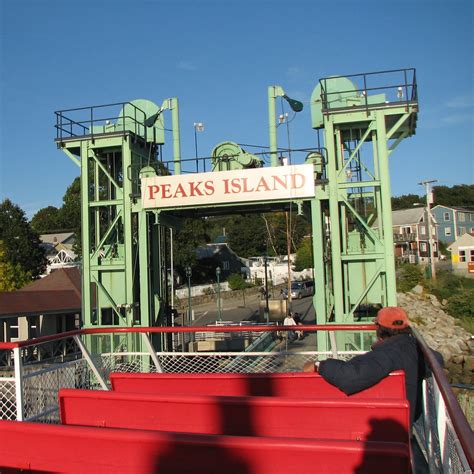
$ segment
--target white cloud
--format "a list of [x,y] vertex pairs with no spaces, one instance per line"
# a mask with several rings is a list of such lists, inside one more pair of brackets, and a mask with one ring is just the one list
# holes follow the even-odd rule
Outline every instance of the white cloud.
[[449,108],[469,108],[474,106],[474,95],[472,94],[466,94],[464,95],[460,95],[452,98],[446,102],[445,101],[445,106]]
[[186,71],[196,71],[197,69],[197,67],[195,65],[188,61],[183,61],[185,60],[178,62],[177,68]]
[[457,124],[469,122],[474,120],[474,114],[472,113],[460,113],[458,114],[454,114],[448,115],[442,119],[442,122],[446,124]]

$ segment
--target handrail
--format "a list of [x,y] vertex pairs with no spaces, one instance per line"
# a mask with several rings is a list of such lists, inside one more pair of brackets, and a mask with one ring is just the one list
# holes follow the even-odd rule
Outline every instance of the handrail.
[[[97,334],[149,333],[184,333],[207,332],[275,332],[301,330],[301,326],[291,326],[244,325],[240,326],[194,326],[180,327],[176,326],[172,327],[113,327],[87,328],[65,332],[23,341],[0,343],[0,350],[5,349],[11,349],[27,347],[66,338],[80,335]],[[360,331],[364,330],[371,331],[375,331],[376,326],[372,324],[352,324],[338,325],[304,325],[305,331],[345,331],[349,330]]]
[[471,468],[474,467],[474,434],[455,397],[454,393],[449,389],[450,385],[445,373],[429,347],[418,332],[412,328],[414,334],[426,361],[438,385],[454,428]]

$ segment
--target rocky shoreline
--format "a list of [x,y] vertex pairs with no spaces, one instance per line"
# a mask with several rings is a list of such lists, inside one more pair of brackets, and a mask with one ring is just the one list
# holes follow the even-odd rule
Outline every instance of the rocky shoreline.
[[[429,346],[442,354],[445,364],[445,370],[450,383],[469,386],[474,385],[474,336],[456,323],[457,319],[444,312],[444,302],[439,302],[435,295],[425,293],[423,287],[417,285],[411,292],[398,294],[398,304],[406,310],[413,326],[422,336]],[[474,390],[456,388],[454,390],[471,426],[474,426]]]

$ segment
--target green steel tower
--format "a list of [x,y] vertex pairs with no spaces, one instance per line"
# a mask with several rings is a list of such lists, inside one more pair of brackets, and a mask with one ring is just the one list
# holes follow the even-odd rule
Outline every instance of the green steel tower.
[[[312,126],[318,133],[318,147],[294,150],[305,153],[305,164],[283,166],[282,149],[277,146],[276,100],[285,100],[294,112],[302,111],[303,104],[288,97],[280,85],[268,88],[269,118],[270,166],[265,167],[261,157],[247,152],[234,142],[222,142],[215,147],[210,158],[211,172],[182,174],[177,99],[167,99],[159,106],[146,100],[56,112],[57,145],[81,168],[83,283],[83,321],[85,326],[144,326],[167,325],[170,308],[170,229],[179,227],[182,218],[242,213],[295,212],[306,215],[311,224],[315,283],[314,304],[317,324],[349,323],[363,319],[363,307],[396,305],[395,267],[391,215],[389,157],[400,142],[415,133],[418,108],[416,78],[414,69],[322,78],[311,96]],[[164,110],[171,110],[173,159],[163,160]],[[318,334],[318,350],[324,350],[330,345],[325,336]],[[343,341],[361,348],[363,340]]]
[[[342,77],[338,76],[321,79],[313,92],[311,99],[312,127],[323,131],[326,159],[327,186],[319,188],[311,205],[311,217],[313,225],[313,244],[315,268],[323,269],[321,263],[325,261],[324,271],[316,271],[316,287],[315,306],[318,324],[354,322],[354,314],[360,311],[362,305],[396,306],[396,290],[389,165],[389,157],[401,141],[415,133],[418,108],[416,78],[414,68]],[[325,347],[327,342],[320,334],[317,347]]]
[[140,199],[140,177],[149,173],[169,173],[159,158],[164,140],[163,112],[168,109],[172,115],[174,155],[173,165],[175,174],[180,174],[179,121],[177,99],[166,99],[160,107],[147,100],[136,100],[132,102],[67,110],[56,112],[57,144],[80,168],[82,223],[82,277],[83,323],[85,327],[100,326],[151,326],[163,323],[163,310],[169,299],[166,266],[167,226],[163,225],[158,212],[141,212]]

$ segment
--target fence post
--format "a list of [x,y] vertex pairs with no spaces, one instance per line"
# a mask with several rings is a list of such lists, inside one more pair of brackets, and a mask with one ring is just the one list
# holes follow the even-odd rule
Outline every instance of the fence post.
[[14,361],[15,387],[16,403],[16,417],[17,421],[23,421],[24,414],[23,409],[23,370],[21,356],[21,350],[18,346],[13,349]]

